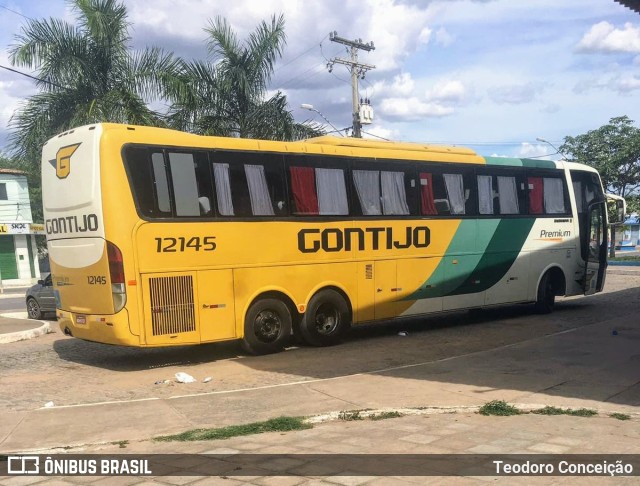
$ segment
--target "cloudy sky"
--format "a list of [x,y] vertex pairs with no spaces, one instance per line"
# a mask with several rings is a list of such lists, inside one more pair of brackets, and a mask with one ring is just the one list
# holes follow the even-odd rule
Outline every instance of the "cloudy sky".
[[[243,39],[262,20],[281,13],[286,17],[287,46],[283,58],[278,62],[270,89],[285,92],[296,120],[324,121],[314,113],[300,108],[301,103],[313,104],[337,129],[351,125],[351,93],[348,68],[337,64],[331,73],[326,69],[327,61],[336,57],[347,58],[345,47],[329,40],[329,32],[336,31],[340,37],[374,42],[375,51],[360,51],[359,61],[376,66],[360,82],[361,96],[370,98],[376,121],[363,129],[374,136],[407,141],[438,142],[470,146],[485,155],[541,156],[555,152],[549,145],[535,141],[540,136],[559,146],[565,136],[580,134],[605,124],[611,117],[627,115],[640,125],[640,15],[611,0],[200,0],[125,0],[130,15],[132,47],[160,46],[188,59],[206,59],[204,26],[217,15],[224,15]],[[28,18],[56,17],[73,22],[74,15],[65,0],[0,0],[0,66],[10,66],[7,49]],[[6,149],[9,119],[22,100],[35,93],[33,80],[0,68],[0,150]]]

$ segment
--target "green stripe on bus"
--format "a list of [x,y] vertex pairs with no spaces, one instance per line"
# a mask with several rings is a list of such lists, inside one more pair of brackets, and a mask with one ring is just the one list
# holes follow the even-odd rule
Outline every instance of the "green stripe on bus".
[[521,219],[504,219],[500,221],[485,251],[481,256],[477,265],[462,285],[445,295],[458,295],[485,291],[500,281],[512,266],[519,254],[526,240],[535,221],[534,217]]
[[521,159],[517,158],[501,157],[493,157],[485,156],[484,158],[487,165],[509,166],[513,166],[522,167],[523,163]]
[[521,159],[523,167],[534,168],[551,168],[555,170],[556,166],[555,162],[547,160],[528,159],[524,158],[526,159]]
[[495,157],[485,156],[484,158],[487,165],[498,166],[513,166],[517,167],[540,168],[556,168],[555,161],[523,158]]
[[[470,273],[476,268],[492,238],[500,220],[496,219],[489,219],[485,220],[462,220],[442,259],[428,280],[417,290],[402,300],[415,300],[436,297],[441,297],[450,293],[463,284]],[[457,264],[452,262],[457,259]]]
[[526,240],[535,221],[534,218],[512,219],[464,220],[460,226],[441,261],[429,279],[417,290],[402,300],[414,300],[480,292],[486,290],[501,280],[517,258]]

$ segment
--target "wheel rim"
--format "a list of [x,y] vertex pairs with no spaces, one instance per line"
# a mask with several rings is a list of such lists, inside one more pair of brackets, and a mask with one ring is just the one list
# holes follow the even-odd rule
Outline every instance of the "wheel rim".
[[320,305],[315,315],[315,326],[318,333],[322,335],[330,335],[337,329],[340,323],[340,313],[336,307],[327,303],[325,303]]
[[270,343],[274,342],[279,338],[283,325],[279,314],[271,310],[262,310],[256,317],[254,321],[254,334],[258,340],[264,343]]
[[34,318],[38,316],[39,312],[39,307],[37,303],[33,300],[29,300],[28,305],[28,313],[31,318]]

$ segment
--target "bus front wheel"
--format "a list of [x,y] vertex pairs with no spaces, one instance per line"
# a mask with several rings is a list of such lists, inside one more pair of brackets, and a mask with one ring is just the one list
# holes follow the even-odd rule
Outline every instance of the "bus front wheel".
[[542,278],[539,284],[535,306],[536,312],[540,314],[547,314],[552,312],[555,304],[555,287],[552,278],[551,273],[547,271]]
[[299,326],[300,335],[304,342],[313,346],[326,346],[336,344],[344,332],[348,328],[350,321],[350,312],[349,307],[342,295],[334,290],[328,289],[320,291],[311,298]]
[[242,342],[243,349],[252,354],[268,354],[281,351],[285,346],[291,334],[292,324],[292,318],[288,306],[280,300],[272,298],[267,298],[256,301],[252,304],[246,314],[244,329],[244,338]]

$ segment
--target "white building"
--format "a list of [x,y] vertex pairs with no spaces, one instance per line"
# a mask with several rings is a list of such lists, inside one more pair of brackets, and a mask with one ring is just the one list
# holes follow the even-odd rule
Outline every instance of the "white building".
[[35,234],[44,234],[43,224],[33,224],[27,179],[23,171],[0,168],[0,286],[23,285],[29,285],[36,282],[40,277],[38,262],[38,257]]

